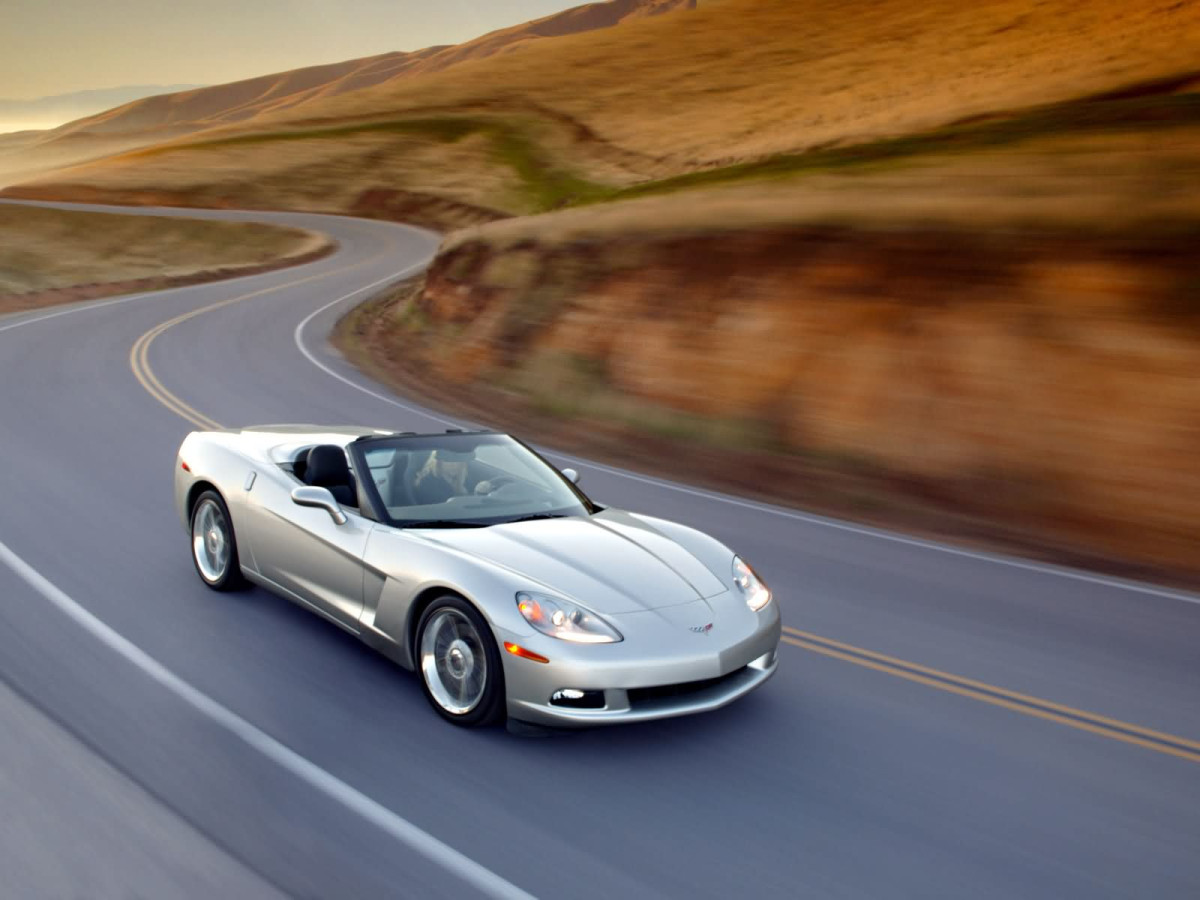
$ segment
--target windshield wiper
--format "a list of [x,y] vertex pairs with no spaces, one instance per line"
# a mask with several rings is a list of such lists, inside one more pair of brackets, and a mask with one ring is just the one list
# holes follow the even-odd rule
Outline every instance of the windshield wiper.
[[474,528],[487,527],[487,523],[453,520],[444,519],[446,520],[416,520],[403,523],[400,527],[405,528]]
[[505,525],[520,522],[551,519],[555,519],[572,517],[566,514],[546,513],[536,513],[505,521]]

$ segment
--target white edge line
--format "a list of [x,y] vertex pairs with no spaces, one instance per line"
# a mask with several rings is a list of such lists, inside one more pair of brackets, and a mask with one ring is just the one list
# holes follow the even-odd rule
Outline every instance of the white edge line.
[[298,323],[293,333],[295,345],[310,363],[339,381],[374,398],[415,414],[419,414],[432,420],[449,426],[456,427],[464,423],[442,417],[420,408],[403,402],[395,398],[373,390],[342,375],[318,359],[305,343],[303,333],[305,328],[314,318],[335,306],[357,295],[391,281],[398,280],[426,266],[428,262],[420,262],[345,294],[313,311]]
[[[27,316],[10,323],[0,326],[0,333],[31,324],[56,318],[73,313],[102,308],[148,298],[157,292],[141,292],[112,299],[96,302],[85,302],[81,304],[71,304],[55,311],[41,315]],[[200,287],[200,284],[178,288],[183,289],[187,287]],[[22,316],[19,312],[13,316]]]
[[[25,582],[83,628],[161,685],[276,763],[389,834],[414,851],[455,875],[487,896],[509,900],[535,900],[531,895],[350,786],[273,738],[176,675],[136,645],[89,612],[0,541],[0,558]],[[69,306],[46,314],[23,318],[0,327],[0,333],[31,324],[90,309],[97,309],[147,298],[158,292],[142,292],[99,302]],[[393,278],[401,277],[419,266],[412,267],[348,294],[338,302]]]
[[[1200,597],[1139,582],[1089,573],[1085,571],[971,550],[792,510],[717,492],[699,489],[665,479],[649,477],[552,450],[545,450],[546,455],[623,478],[714,501],[807,523],[909,546],[1118,589],[1200,605]],[[335,379],[380,401],[449,426],[460,427],[467,423],[441,417],[427,410],[371,389],[339,373],[318,359],[304,342],[304,329],[317,316],[340,303],[386,282],[403,277],[424,266],[420,262],[340,297],[322,306],[305,317],[294,329],[294,341],[301,353],[314,365]]]
[[126,659],[150,678],[275,763],[376,826],[418,854],[446,870],[489,897],[511,900],[534,900],[531,895],[370,798],[273,738],[179,677],[133,643],[92,614],[46,578],[1,541],[0,559],[26,583],[102,643]]

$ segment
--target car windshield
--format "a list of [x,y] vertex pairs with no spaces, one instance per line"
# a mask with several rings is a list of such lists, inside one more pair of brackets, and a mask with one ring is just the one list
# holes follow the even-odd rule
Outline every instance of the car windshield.
[[557,470],[529,448],[509,435],[490,433],[449,433],[441,435],[394,436],[360,439],[349,447],[357,471],[370,473],[364,483],[391,525],[398,527],[478,527],[525,520],[590,515],[597,508]]

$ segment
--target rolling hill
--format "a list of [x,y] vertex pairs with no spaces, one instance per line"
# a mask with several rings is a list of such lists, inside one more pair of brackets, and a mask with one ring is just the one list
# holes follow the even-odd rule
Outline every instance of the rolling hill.
[[412,52],[398,52],[272,74],[222,85],[144,97],[67,123],[38,135],[16,154],[5,155],[0,146],[0,177],[61,166],[271,114],[282,114],[307,104],[416,75],[441,71],[463,62],[522,49],[546,38],[605,28],[680,8],[694,8],[696,0],[617,0],[574,8],[456,45],[431,47]]
[[135,85],[75,92],[32,99],[0,99],[0,135],[18,131],[45,130],[57,127],[67,121],[83,118],[141,98],[203,87],[193,84],[171,85]]
[[[60,130],[57,140],[94,138],[95,130],[138,121],[143,128],[205,130],[38,180],[41,190],[53,183],[134,194],[143,188],[185,203],[258,205],[408,214],[435,199],[457,211],[425,218],[451,225],[595,200],[642,182],[810,150],[862,144],[1066,101],[1123,91],[1184,92],[1200,78],[1191,48],[1200,45],[1200,8],[1194,3],[1128,5],[1122,1],[1000,0],[978,5],[942,0],[865,3],[722,0],[680,13],[676,4],[624,1],[585,7],[479,39],[471,44],[290,73],[175,97],[191,111],[177,119],[157,97]],[[622,23],[565,35],[571,28]],[[49,145],[19,151],[27,155],[50,151]]]

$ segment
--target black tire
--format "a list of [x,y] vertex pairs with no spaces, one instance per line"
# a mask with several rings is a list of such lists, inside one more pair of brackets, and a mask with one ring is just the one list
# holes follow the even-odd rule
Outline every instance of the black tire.
[[[197,497],[189,516],[191,555],[196,572],[204,584],[213,590],[225,592],[241,589],[247,584],[241,571],[234,528],[229,512],[221,496],[215,490],[206,490]],[[210,533],[215,531],[219,536],[220,545],[227,551],[222,555],[214,551],[214,539]],[[208,528],[202,536],[197,534],[199,519],[208,515]]]
[[[438,598],[426,608],[419,620],[414,641],[414,658],[416,671],[424,694],[432,707],[443,719],[461,727],[480,727],[503,723],[506,719],[507,705],[502,660],[490,628],[482,616],[468,601],[457,595],[448,594]],[[426,645],[427,632],[434,627],[438,631],[428,635],[432,644],[444,648],[444,629],[457,625],[460,629],[456,631],[460,662],[464,652],[470,656],[470,667],[464,668],[461,683],[469,685],[477,659],[482,658],[485,663],[478,699],[467,708],[453,710],[447,706],[447,699],[453,700],[452,688],[446,686],[455,679],[449,655],[455,648],[453,640],[446,654],[439,654]],[[431,679],[437,679],[440,689],[435,685],[431,688]],[[474,699],[474,691],[470,691],[469,700]],[[436,689],[442,696],[441,701],[435,694]]]

